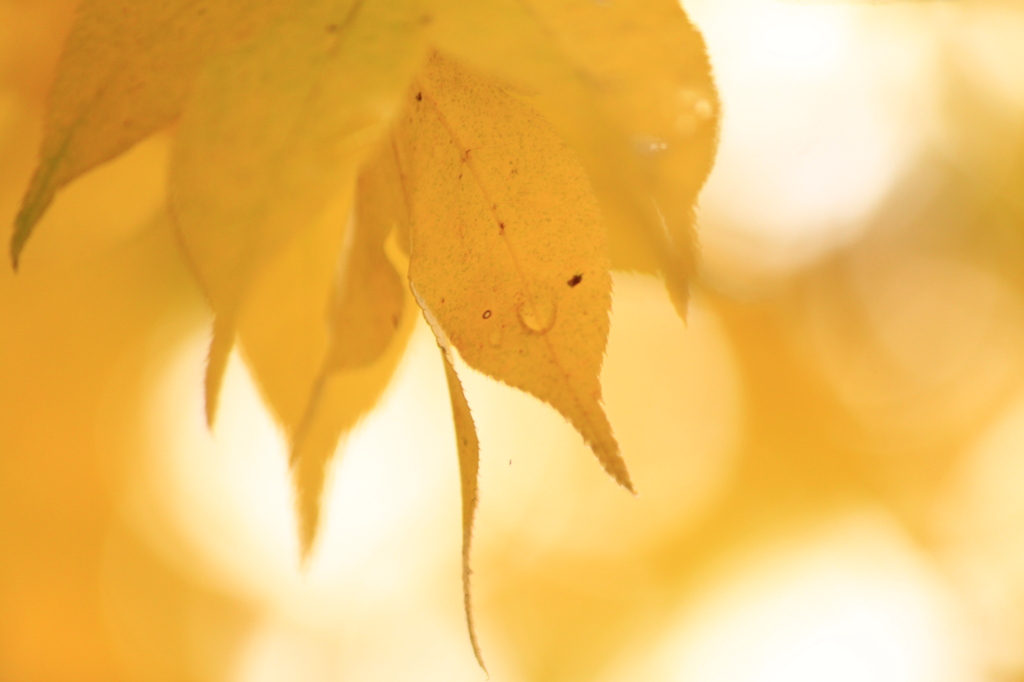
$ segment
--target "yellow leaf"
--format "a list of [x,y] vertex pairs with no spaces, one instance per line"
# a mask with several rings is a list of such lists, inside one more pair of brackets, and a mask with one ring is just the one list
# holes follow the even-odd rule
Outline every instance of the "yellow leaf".
[[441,353],[448,387],[458,452],[462,509],[462,576],[464,609],[471,646],[478,663],[486,674],[486,668],[476,633],[472,604],[470,557],[471,553],[472,536],[478,499],[479,443],[475,425],[462,384],[454,367],[453,354],[447,335],[421,299],[416,302],[423,308],[424,316],[434,335]]
[[693,203],[711,167],[717,140],[718,103],[702,38],[688,20],[676,0],[638,0],[634,2],[595,2],[591,0],[480,0],[471,4],[455,0],[433,0],[437,19],[431,26],[431,39],[442,50],[502,80],[536,107],[579,153],[601,200],[608,226],[614,268],[662,271],[678,311],[685,313],[687,280],[693,267]]
[[684,314],[693,255],[692,206],[714,154],[718,106],[702,41],[674,0],[604,3],[582,0],[169,0],[161,3],[85,0],[55,85],[39,167],[17,222],[11,250],[15,260],[34,224],[60,187],[182,115],[172,164],[170,197],[181,246],[215,314],[206,385],[208,418],[213,421],[222,373],[236,338],[264,399],[289,438],[304,556],[315,541],[324,476],[339,440],[379,399],[403,354],[414,317],[405,278],[442,346],[458,444],[463,500],[463,590],[471,644],[482,666],[471,608],[469,558],[476,501],[480,443],[452,359],[455,348],[470,366],[548,402],[570,421],[618,483],[633,488],[601,402],[600,370],[608,334],[612,266],[663,271],[678,310]]
[[323,375],[323,381],[317,387],[305,421],[296,437],[292,452],[292,467],[300,527],[300,540],[303,554],[307,556],[314,542],[319,523],[322,491],[328,465],[337,448],[339,439],[373,408],[388,385],[400,360],[403,356],[415,322],[417,307],[406,300],[397,327],[382,354],[369,364]]
[[486,671],[474,624],[470,583],[471,579],[470,558],[473,525],[478,499],[479,443],[473,418],[460,380],[454,368],[448,349],[440,347],[449,391],[458,450],[462,503],[462,572],[464,607],[470,639],[474,654],[480,666]]
[[295,433],[292,456],[300,520],[300,537],[305,555],[314,541],[320,513],[319,505],[326,468],[342,434],[352,428],[361,416],[371,409],[386,386],[406,346],[413,324],[415,306],[408,305],[408,289],[388,254],[388,239],[408,221],[403,196],[396,190],[397,170],[389,139],[363,171],[358,181],[356,207],[331,304],[329,350],[305,414]]
[[157,3],[134,0],[84,0],[63,51],[47,109],[40,161],[17,218],[10,251],[15,265],[31,232],[59,189],[93,167],[117,156],[147,136],[171,123],[180,113],[197,74],[208,58],[260,31],[295,0],[163,0]]
[[[218,317],[207,376],[208,415],[212,421],[223,363],[231,346],[241,306],[254,279],[271,258],[319,218],[335,194],[350,191],[360,165],[385,130],[421,56],[420,23],[414,2],[367,2],[318,0],[305,4],[250,43],[212,60],[197,84],[182,121],[172,172],[172,197],[183,246]],[[271,405],[288,432],[293,434],[323,360],[326,307],[303,325],[286,329],[293,341],[282,343],[276,323],[249,326],[247,344],[279,347],[279,355],[255,373]],[[252,314],[274,320],[281,313],[294,319],[291,301],[279,291]],[[308,274],[321,285],[339,259],[344,219],[335,224],[338,246],[326,244],[335,259],[315,257],[322,272]],[[297,298],[307,297],[308,286],[288,281],[287,288]],[[316,367],[313,372],[292,372],[295,362]],[[294,273],[301,281],[307,276],[300,267]],[[274,339],[255,338],[268,332]],[[319,340],[306,342],[310,333]]]
[[254,280],[237,315],[237,333],[241,351],[265,400],[291,443],[306,414],[314,388],[324,372],[331,346],[330,310],[338,275],[339,254],[350,212],[351,193],[338,198],[323,218],[299,231],[280,255],[269,261]]
[[434,54],[410,93],[407,111],[398,131],[400,158],[407,181],[411,220],[410,282],[419,300],[470,366],[536,396],[558,409],[583,436],[609,474],[630,490],[629,476],[601,404],[599,373],[608,332],[611,287],[606,239],[597,204],[583,169],[571,151],[538,114],[491,83],[472,74],[446,58]]
[[328,361],[329,370],[336,371],[366,365],[380,356],[388,345],[401,317],[407,287],[387,256],[385,244],[394,229],[399,233],[408,231],[408,217],[404,199],[397,186],[398,177],[392,147],[389,139],[360,175],[357,185],[355,221],[348,234],[332,317],[333,335],[331,356]]

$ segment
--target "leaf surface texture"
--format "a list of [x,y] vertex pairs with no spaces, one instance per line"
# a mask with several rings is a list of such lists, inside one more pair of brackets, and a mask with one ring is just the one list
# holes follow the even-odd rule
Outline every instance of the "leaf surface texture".
[[410,91],[407,113],[399,129],[399,151],[409,193],[411,224],[410,280],[418,298],[468,365],[550,403],[576,427],[609,473],[625,487],[632,486],[601,402],[599,375],[608,332],[611,286],[606,240],[598,207],[585,172],[572,152],[536,112],[501,89],[436,53]]
[[579,153],[604,208],[614,268],[662,272],[677,309],[685,316],[688,282],[694,262],[693,205],[711,166],[716,145],[719,105],[703,40],[675,0],[597,3],[592,0],[482,0],[470,4],[454,0],[434,0],[438,19],[431,27],[431,36],[438,48],[489,74],[527,99]]

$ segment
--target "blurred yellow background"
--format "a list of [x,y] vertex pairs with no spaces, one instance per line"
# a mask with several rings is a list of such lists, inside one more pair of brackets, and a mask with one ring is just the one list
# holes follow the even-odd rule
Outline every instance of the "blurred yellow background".
[[[1024,244],[1024,7],[1016,1],[821,3],[768,0],[689,0],[685,6],[706,37],[724,107],[720,154],[699,208],[703,266],[688,326],[679,321],[658,281],[617,273],[610,342],[603,375],[606,405],[640,494],[635,500],[608,480],[573,429],[537,401],[462,368],[482,441],[481,500],[473,558],[477,625],[492,679],[501,682],[811,682],[963,682],[1024,679]],[[67,188],[39,227],[18,275],[0,266],[0,682],[77,681],[484,680],[469,648],[461,607],[458,472],[443,370],[422,322],[383,404],[343,442],[329,485],[322,534],[309,566],[300,569],[284,447],[237,356],[229,367],[220,421],[210,434],[202,416],[202,375],[210,316],[179,255],[163,210],[170,133],[154,138]],[[10,225],[34,162],[47,88],[74,0],[0,0],[0,224]]]

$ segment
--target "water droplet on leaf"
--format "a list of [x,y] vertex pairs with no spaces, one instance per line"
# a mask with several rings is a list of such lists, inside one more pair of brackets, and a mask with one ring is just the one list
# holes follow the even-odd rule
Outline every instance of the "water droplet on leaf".
[[679,113],[674,126],[677,133],[685,135],[695,134],[702,126],[713,118],[715,113],[715,106],[707,93],[700,90],[690,89],[683,89],[678,94]]
[[635,148],[638,153],[642,155],[651,155],[666,151],[668,148],[668,142],[656,138],[642,137],[635,140]]
[[535,296],[526,302],[519,308],[519,316],[522,323],[531,333],[544,334],[552,328],[555,322],[557,308],[556,299],[552,294]]
[[714,111],[713,105],[707,98],[703,98],[694,103],[694,113],[698,119],[705,121],[709,120],[713,117]]

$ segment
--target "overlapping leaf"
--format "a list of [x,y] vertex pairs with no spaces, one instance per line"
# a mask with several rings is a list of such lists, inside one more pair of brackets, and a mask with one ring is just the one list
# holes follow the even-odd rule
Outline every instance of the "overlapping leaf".
[[494,76],[527,98],[579,153],[603,205],[614,266],[621,269],[661,270],[679,312],[685,314],[688,281],[694,260],[693,204],[712,163],[717,134],[718,103],[702,38],[688,20],[676,0],[639,0],[627,3],[586,0],[482,0],[470,4],[455,0],[433,0],[437,18],[431,25],[431,38],[439,48]]
[[[355,221],[348,220],[357,172],[388,125],[421,52],[414,2],[317,1],[306,5],[251,43],[210,62],[181,125],[173,178],[174,196],[183,244],[217,315],[207,374],[208,415],[213,416],[220,379],[236,332],[259,386],[292,442],[304,549],[308,550],[315,535],[324,470],[340,435],[375,403],[397,361],[398,351],[378,366],[365,368],[385,352],[400,321],[404,295],[396,273],[384,255],[383,243],[392,226],[385,211],[375,205],[381,180],[363,182]],[[373,71],[360,68],[366,63],[377,64]]]
[[[300,536],[304,552],[308,552],[315,538],[319,517],[319,501],[327,466],[341,436],[372,408],[386,387],[407,345],[415,317],[404,275],[407,271],[407,259],[393,237],[407,230],[407,212],[401,191],[392,147],[389,141],[367,164],[358,181],[356,207],[330,304],[330,345],[325,362],[314,386],[307,410],[295,433],[292,457],[300,517]],[[396,271],[396,260],[403,273]]]
[[61,186],[180,117],[170,190],[181,244],[215,314],[206,388],[208,417],[213,420],[221,375],[236,338],[269,406],[291,441],[304,552],[315,538],[323,476],[339,439],[378,400],[402,354],[414,320],[405,274],[442,347],[458,442],[463,498],[463,578],[471,641],[479,660],[469,596],[469,551],[476,500],[479,447],[468,405],[452,362],[456,350],[467,364],[550,403],[574,425],[615,480],[632,487],[601,402],[600,369],[607,335],[611,288],[608,266],[662,271],[681,315],[693,258],[692,207],[713,158],[718,107],[702,41],[674,0],[601,3],[585,0],[173,0],[160,2],[84,0],[57,74],[38,167],[16,222],[11,248],[15,263],[33,227]]
[[60,188],[97,165],[115,157],[149,135],[167,126],[180,115],[196,76],[210,57],[260,32],[296,0],[163,0],[157,3],[134,0],[83,0],[76,22],[65,45],[46,115],[44,140],[39,163],[16,221],[11,251],[15,264],[32,230]]
[[[319,297],[333,279],[346,219],[330,227],[316,222],[336,194],[350,193],[360,166],[383,132],[420,57],[419,20],[413,2],[361,2],[357,0],[316,0],[303,5],[255,41],[211,61],[200,81],[181,124],[172,177],[173,201],[184,246],[217,316],[207,378],[208,415],[215,412],[217,391],[244,301],[257,320],[240,331],[246,351],[268,401],[290,435],[301,421],[327,349],[324,307],[309,307],[305,290]],[[296,262],[286,279],[268,288],[264,303],[248,290],[257,274],[282,249],[309,229],[326,232],[310,261]],[[295,318],[300,308],[309,308],[306,319]],[[284,314],[291,325],[270,321]]]

